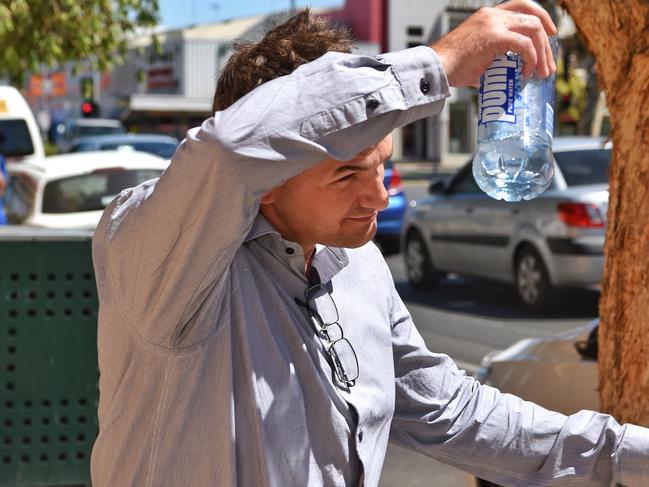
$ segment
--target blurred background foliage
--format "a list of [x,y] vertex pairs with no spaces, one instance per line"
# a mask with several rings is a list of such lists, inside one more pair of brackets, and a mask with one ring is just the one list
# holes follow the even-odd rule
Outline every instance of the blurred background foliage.
[[27,72],[38,72],[43,65],[52,66],[70,61],[87,60],[93,68],[102,71],[121,61],[127,49],[129,35],[141,29],[153,28],[159,23],[159,0],[0,0],[0,43],[3,47],[3,61],[0,65],[0,75],[8,78],[11,83],[17,86],[24,86],[24,77]]

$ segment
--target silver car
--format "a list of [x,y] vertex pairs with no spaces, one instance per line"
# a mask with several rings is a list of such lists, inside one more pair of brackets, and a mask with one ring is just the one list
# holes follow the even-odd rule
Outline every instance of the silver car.
[[483,383],[494,386],[503,392],[511,393],[549,409],[567,414],[571,414],[583,409],[599,410],[597,357],[598,353],[598,332],[599,320],[596,319],[575,329],[545,337],[529,338],[517,342],[506,349],[492,352],[484,357],[476,376]]
[[465,274],[515,284],[519,299],[528,309],[539,310],[551,303],[554,290],[561,287],[593,287],[600,283],[603,267],[603,252],[608,200],[608,168],[612,148],[601,139],[586,137],[559,137],[554,140],[555,176],[549,189],[536,199],[514,203],[492,199],[480,190],[474,180],[470,162],[449,179],[432,183],[429,189],[431,196],[411,203],[405,217],[402,239],[408,280],[413,287],[424,289],[432,288],[447,273]]
[[[476,377],[483,383],[494,386],[504,392],[514,394],[526,400],[534,402],[548,409],[568,414],[572,414],[582,409],[599,410],[597,357],[598,353],[598,320],[594,320],[584,326],[558,334],[546,337],[524,339],[515,343],[506,349],[492,352],[485,356]],[[475,487],[494,487],[494,483],[468,476],[466,484]]]

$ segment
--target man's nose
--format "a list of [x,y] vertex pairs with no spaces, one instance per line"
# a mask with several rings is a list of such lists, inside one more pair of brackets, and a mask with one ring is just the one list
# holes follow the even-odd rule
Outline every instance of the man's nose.
[[383,183],[383,179],[382,175],[375,175],[371,181],[367,181],[360,202],[361,206],[378,210],[379,211],[384,209],[388,206],[389,200],[388,192]]

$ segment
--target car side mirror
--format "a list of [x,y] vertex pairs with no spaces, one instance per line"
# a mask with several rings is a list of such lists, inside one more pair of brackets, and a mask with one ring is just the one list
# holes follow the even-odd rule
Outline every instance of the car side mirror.
[[597,360],[598,352],[597,341],[589,339],[575,342],[574,347],[581,357],[585,359]]
[[431,182],[428,188],[428,193],[431,194],[438,194],[445,193],[446,191],[446,185],[444,180],[439,180]]

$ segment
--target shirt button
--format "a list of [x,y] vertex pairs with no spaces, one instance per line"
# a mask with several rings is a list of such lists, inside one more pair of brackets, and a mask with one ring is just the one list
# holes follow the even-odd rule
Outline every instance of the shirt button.
[[285,250],[286,254],[291,255],[293,255],[295,253],[295,249],[291,248],[292,247],[287,247]]
[[362,443],[363,439],[363,432],[362,430],[358,432],[358,437],[359,443]]
[[375,99],[369,99],[366,104],[367,108],[371,110],[375,110],[379,105],[379,101]]
[[424,78],[421,78],[420,83],[420,89],[423,94],[427,94],[429,92],[431,87],[429,82]]

